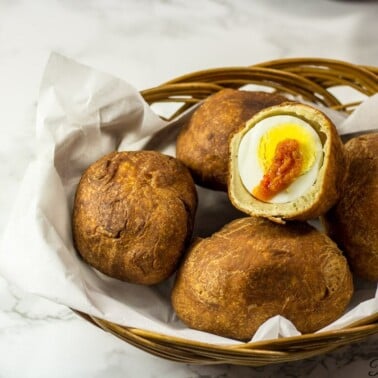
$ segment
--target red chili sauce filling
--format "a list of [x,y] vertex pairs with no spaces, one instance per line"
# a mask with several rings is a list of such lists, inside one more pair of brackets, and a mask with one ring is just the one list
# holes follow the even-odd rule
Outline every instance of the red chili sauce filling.
[[292,139],[285,139],[277,144],[273,161],[260,182],[252,191],[252,195],[256,198],[263,201],[267,201],[281,191],[287,188],[301,173],[303,159],[300,150],[299,141]]

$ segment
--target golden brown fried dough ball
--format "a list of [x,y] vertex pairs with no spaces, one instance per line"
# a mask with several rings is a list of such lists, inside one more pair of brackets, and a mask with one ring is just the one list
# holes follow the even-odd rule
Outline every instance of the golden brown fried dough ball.
[[371,281],[378,282],[378,132],[352,139],[346,143],[345,148],[350,165],[346,181],[340,201],[326,216],[326,225],[331,236],[345,253],[352,270],[361,277]]
[[316,331],[339,317],[345,309],[353,293],[352,278],[346,260],[332,240],[306,223],[293,222],[287,225],[280,225],[261,218],[248,217],[233,221],[209,238],[203,239],[192,246],[178,272],[172,295],[173,306],[179,318],[191,328],[241,340],[249,340],[263,322],[276,315],[281,315],[292,321],[299,331],[303,333]]
[[190,170],[197,184],[213,189],[227,191],[229,149],[228,145],[230,135],[244,125],[247,120],[260,110],[270,106],[279,104],[288,100],[281,95],[264,92],[255,92],[224,89],[209,97],[205,101],[193,114],[189,121],[179,134],[176,145],[176,155]]
[[90,166],[83,175],[76,192],[73,214],[73,236],[78,251],[85,261],[100,271],[112,277],[129,282],[149,285],[165,280],[174,272],[185,246],[191,236],[197,202],[196,190],[191,176],[186,167],[176,159],[153,151],[137,151],[133,152],[115,152],[105,156]]

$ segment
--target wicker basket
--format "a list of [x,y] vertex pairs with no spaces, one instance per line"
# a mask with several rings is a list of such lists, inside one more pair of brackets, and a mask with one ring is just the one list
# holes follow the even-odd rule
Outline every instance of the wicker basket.
[[[378,92],[378,67],[359,66],[336,60],[304,58],[294,59],[276,60],[248,67],[234,67],[210,69],[185,75],[154,88],[141,91],[142,95],[149,104],[166,102],[182,104],[169,119],[175,118],[191,106],[223,88],[238,88],[250,84],[267,87],[288,94],[299,95],[305,100],[321,104],[333,109],[351,112],[359,102],[345,103],[335,95],[335,88],[340,86],[352,88],[363,97],[372,95]],[[214,345],[163,335],[141,329],[124,327],[79,312],[82,317],[134,346],[154,355],[175,361],[194,364],[227,364],[259,366],[298,360],[325,353],[344,345],[358,341],[378,332],[378,314],[363,319],[341,330],[249,343],[242,343],[230,346]]]

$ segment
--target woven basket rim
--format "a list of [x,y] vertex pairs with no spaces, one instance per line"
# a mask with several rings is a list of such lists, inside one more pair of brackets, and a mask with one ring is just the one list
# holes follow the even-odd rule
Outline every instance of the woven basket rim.
[[[179,76],[157,86],[140,91],[142,95],[148,103],[161,102],[167,102],[167,99],[161,99],[168,95],[170,102],[184,102],[189,105],[200,101],[204,98],[203,93],[209,95],[223,88],[239,88],[244,84],[243,80],[258,84],[275,87],[279,90],[282,90],[280,83],[275,83],[273,78],[268,74],[286,77],[283,82],[294,81],[299,81],[309,85],[309,88],[301,88],[307,95],[310,90],[320,90],[316,95],[308,99],[338,110],[346,110],[350,105],[352,109],[359,104],[360,100],[350,104],[343,104],[327,89],[337,86],[349,86],[365,95],[370,96],[378,92],[378,67],[355,64],[336,59],[314,58],[294,58],[278,59],[247,66],[228,66],[200,70]],[[216,75],[232,75],[240,78],[239,85],[230,85],[230,83],[219,84],[219,79]],[[182,92],[189,93],[193,98],[178,98]],[[324,95],[324,88],[328,92],[326,99],[322,99],[319,95]],[[289,93],[293,92],[287,87],[283,87]],[[319,75],[325,76],[320,80],[314,80],[314,78],[319,79]],[[248,80],[245,76],[251,77],[256,80]],[[170,119],[175,117],[181,113],[177,112]],[[299,88],[294,86],[295,90]]]
[[[307,99],[314,100],[324,105],[337,110],[351,112],[361,102],[344,103],[328,90],[339,85],[349,86],[367,97],[378,93],[378,67],[353,64],[341,60],[320,58],[302,57],[271,60],[248,66],[221,67],[201,70],[179,76],[160,85],[141,91],[141,95],[150,104],[161,102],[183,103],[167,120],[172,120],[196,103],[223,88],[239,88],[247,84],[262,84],[275,90],[291,93],[297,93]],[[200,364],[211,364],[228,363],[240,365],[259,366],[281,362],[298,360],[330,351],[347,344],[361,340],[370,335],[378,333],[378,312],[340,329],[260,341],[235,344],[214,344],[190,340],[184,338],[170,336],[137,328],[123,326],[74,310],[77,314],[88,321],[133,345],[152,354],[175,361]]]
[[189,346],[194,344],[198,347],[210,347],[221,350],[236,349],[251,349],[268,351],[268,347],[273,343],[277,346],[283,346],[287,344],[295,344],[298,342],[327,339],[343,336],[357,332],[364,331],[378,333],[378,312],[369,316],[360,319],[344,327],[337,329],[319,332],[310,333],[293,336],[276,338],[257,341],[240,342],[236,344],[215,344],[183,338],[183,337],[172,336],[157,332],[134,327],[127,327],[74,310],[78,315],[91,321],[102,328],[105,327],[116,328],[121,327],[139,336],[159,340],[168,340],[175,343]]

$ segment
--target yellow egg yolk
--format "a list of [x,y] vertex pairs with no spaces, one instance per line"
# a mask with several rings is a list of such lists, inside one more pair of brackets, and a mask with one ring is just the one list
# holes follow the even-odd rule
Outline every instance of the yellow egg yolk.
[[305,173],[312,167],[316,159],[316,150],[315,143],[311,135],[305,130],[297,124],[282,124],[267,131],[261,138],[258,150],[258,159],[264,175],[258,186],[252,189],[252,193],[256,198],[266,202],[275,195],[289,186],[296,178]]
[[305,129],[299,125],[289,123],[287,124],[280,124],[266,132],[261,138],[258,148],[258,160],[262,170],[265,174],[273,162],[277,147],[280,142],[286,139],[296,140],[299,144],[299,150],[302,157],[302,164],[299,176],[311,169],[316,159],[316,147],[312,135]]

